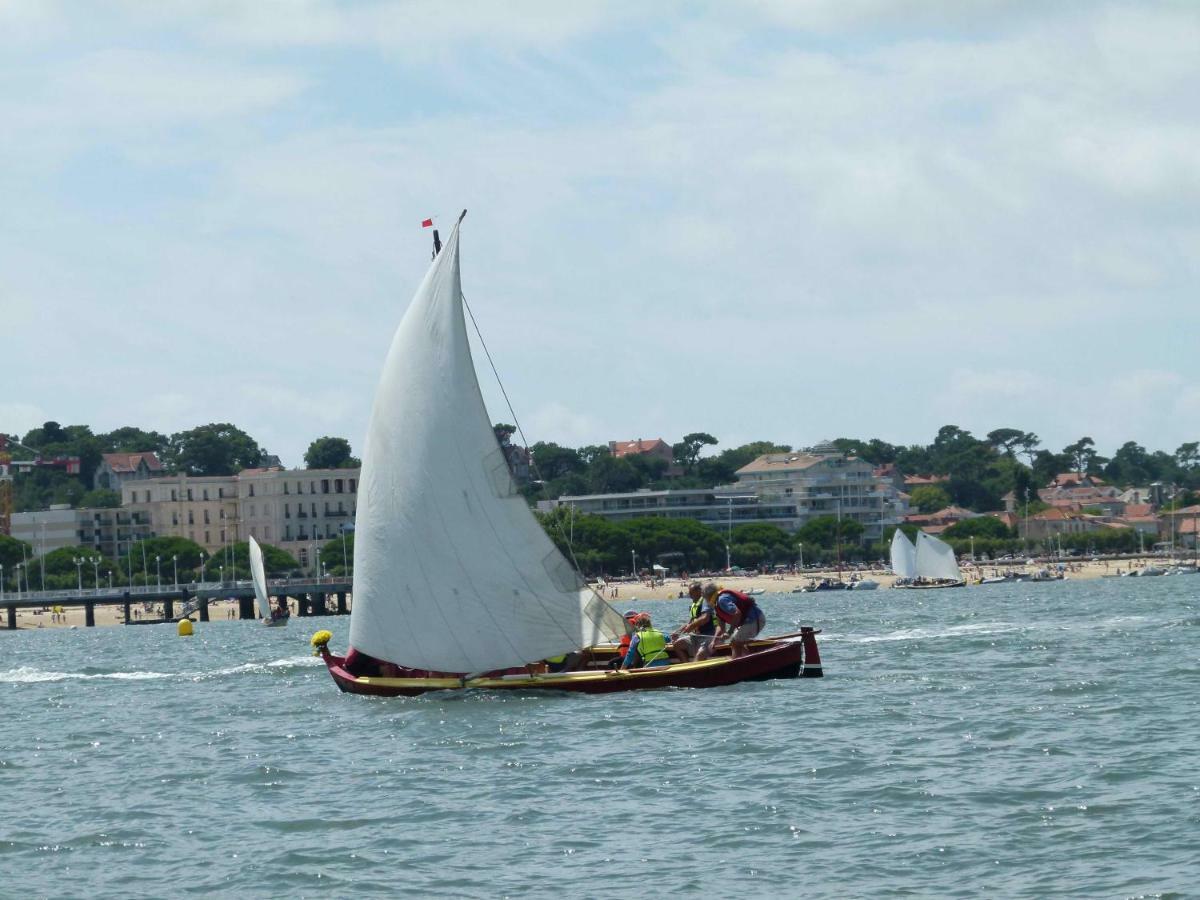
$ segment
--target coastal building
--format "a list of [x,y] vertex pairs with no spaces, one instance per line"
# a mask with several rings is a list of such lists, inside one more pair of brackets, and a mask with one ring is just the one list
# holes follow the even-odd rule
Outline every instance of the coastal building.
[[163,467],[155,452],[137,452],[135,453],[113,453],[103,454],[100,463],[93,476],[93,489],[106,489],[120,492],[122,485],[128,482],[145,480],[159,476],[163,471]]
[[148,524],[152,536],[178,536],[194,541],[211,554],[225,546],[244,539],[240,532],[237,496],[237,476],[193,476],[180,474],[170,476],[124,482],[121,488],[123,509],[137,515]]
[[359,469],[286,469],[274,467],[242,470],[237,476],[198,476],[178,475],[128,482],[122,486],[122,508],[142,518],[153,536],[179,536],[196,542],[211,554],[253,536],[261,542],[274,545],[293,555],[304,569],[310,566],[319,546],[353,529],[357,497]]
[[726,533],[735,526],[750,523],[763,523],[786,527],[795,520],[795,504],[763,504],[757,496],[733,486],[714,488],[655,490],[644,489],[631,492],[573,496],[538,502],[539,511],[548,511],[560,506],[572,508],[580,515],[597,515],[613,521],[623,521],[647,517],[696,520]]
[[857,457],[845,455],[831,444],[825,443],[806,450],[786,453],[764,454],[737,471],[738,487],[753,492],[763,504],[794,504],[795,515],[787,530],[794,531],[812,519],[822,516],[834,516],[853,519],[864,527],[864,542],[880,542],[887,527],[899,524],[908,512],[906,496],[898,490],[890,477],[876,475],[871,464]]
[[814,518],[828,515],[854,519],[863,525],[865,542],[879,542],[886,528],[899,523],[908,509],[903,496],[888,477],[876,477],[870,464],[854,457],[847,457],[829,444],[808,451],[764,455],[738,470],[736,484],[704,489],[639,490],[633,492],[562,497],[538,504],[542,510],[564,506],[617,521],[650,516],[695,519],[720,530],[747,523],[772,524],[792,533]]
[[128,554],[131,545],[142,538],[150,536],[150,523],[141,513],[119,508],[75,509],[65,505],[53,505],[47,510],[17,513],[12,516],[12,536],[30,544],[38,556],[66,547],[89,547],[107,558],[118,559]]
[[638,456],[661,459],[669,465],[675,460],[672,447],[661,438],[646,440],[640,438],[632,441],[610,441],[608,445],[612,456],[616,458],[624,458],[634,456]]
[[244,470],[237,476],[237,494],[239,517],[245,535],[253,536],[259,541],[272,544],[290,553],[304,569],[311,566],[321,545],[353,530],[356,512],[359,469],[304,469],[261,468]]
[[904,518],[905,524],[914,525],[926,532],[935,535],[940,534],[957,523],[969,519],[981,517],[983,514],[973,512],[962,507],[952,505],[931,513],[909,513]]

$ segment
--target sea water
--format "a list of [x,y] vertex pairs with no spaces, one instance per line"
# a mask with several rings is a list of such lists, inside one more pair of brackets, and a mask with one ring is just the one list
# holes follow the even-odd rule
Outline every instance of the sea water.
[[[1195,895],[1200,889],[1200,576],[974,586],[966,589],[768,595],[760,598],[774,632],[818,625],[827,677],[608,696],[481,692],[408,699],[364,698],[341,694],[307,646],[311,631],[326,626],[345,647],[346,618],[294,620],[282,630],[242,621],[202,623],[188,639],[163,626],[0,632],[0,769],[4,814],[0,824],[0,897],[632,897],[710,893],[755,897],[993,896],[997,897]],[[661,625],[685,617],[685,602],[643,603]]]

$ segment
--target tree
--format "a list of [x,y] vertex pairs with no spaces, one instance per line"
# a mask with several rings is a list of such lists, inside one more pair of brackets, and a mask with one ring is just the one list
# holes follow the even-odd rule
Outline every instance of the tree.
[[341,535],[326,542],[319,551],[319,561],[323,563],[330,574],[337,575],[344,575],[349,574],[353,564],[355,534],[353,530],[347,530]]
[[118,492],[106,489],[97,489],[84,493],[81,497],[78,504],[81,509],[117,508],[121,507],[121,496]]
[[0,565],[3,565],[6,576],[11,573],[15,565],[34,556],[34,550],[32,545],[8,535],[0,534]]
[[688,474],[692,473],[698,460],[701,448],[706,445],[714,446],[719,443],[712,435],[702,432],[686,434],[680,442],[672,445],[674,461],[682,466]]
[[169,437],[154,431],[145,431],[134,426],[124,426],[108,433],[99,435],[98,439],[104,448],[104,452],[124,452],[128,453],[147,452],[154,452],[160,456],[164,454],[169,444]]
[[963,520],[946,529],[942,536],[953,539],[961,539],[973,537],[991,539],[1003,539],[1015,537],[1011,529],[999,519],[992,516],[983,516]]
[[512,436],[517,430],[514,425],[502,423],[498,423],[493,425],[494,434],[499,445],[503,447],[510,444]]
[[229,423],[214,423],[174,434],[170,438],[169,457],[177,471],[190,475],[231,475],[245,468],[256,467],[261,463],[263,452],[255,440],[246,433]]
[[1181,445],[1175,452],[1174,456],[1179,467],[1185,470],[1190,470],[1200,466],[1200,442],[1189,442]]
[[1085,436],[1063,449],[1062,454],[1070,460],[1072,469],[1081,477],[1089,470],[1092,461],[1097,455],[1094,449],[1094,442],[1092,438]]
[[361,466],[361,461],[351,455],[351,445],[345,438],[325,436],[313,441],[309,446],[304,456],[306,468],[311,469],[323,469],[356,468]]
[[614,493],[632,491],[643,485],[643,474],[626,458],[617,458],[610,456],[601,456],[589,466],[587,476],[590,490],[595,493]]
[[548,481],[583,472],[586,466],[576,450],[560,446],[555,443],[537,442],[530,449],[533,463],[538,477]]
[[1017,429],[1007,428],[1000,428],[987,433],[987,442],[996,450],[1010,457],[1014,457],[1016,448],[1022,446],[1028,434]]
[[914,488],[910,496],[911,503],[924,513],[931,513],[944,508],[949,505],[951,499],[946,490],[938,485],[921,485]]
[[820,516],[809,520],[796,533],[795,537],[807,547],[833,548],[840,543],[843,547],[857,543],[864,530],[862,524],[852,519],[844,518],[839,521],[836,516]]

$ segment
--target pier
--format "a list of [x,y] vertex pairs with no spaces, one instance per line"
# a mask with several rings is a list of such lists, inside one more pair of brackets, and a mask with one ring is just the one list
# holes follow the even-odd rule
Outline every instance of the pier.
[[[123,607],[124,624],[149,624],[174,621],[197,615],[200,622],[209,621],[209,603],[218,600],[237,600],[239,620],[251,620],[259,617],[252,581],[226,581],[182,585],[169,587],[133,587],[12,593],[7,591],[0,599],[0,605],[5,611],[5,624],[8,629],[17,629],[17,610],[46,609],[54,606],[84,608],[86,627],[95,627],[95,608],[106,606]],[[349,614],[352,578],[327,576],[308,578],[291,578],[268,581],[267,591],[273,605],[282,597],[295,603],[298,617]],[[163,617],[155,619],[134,619],[133,606],[144,603],[163,604]]]

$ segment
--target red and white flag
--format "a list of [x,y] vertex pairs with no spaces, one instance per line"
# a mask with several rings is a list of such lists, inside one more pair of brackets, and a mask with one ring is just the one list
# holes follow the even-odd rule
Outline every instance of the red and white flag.
[[432,227],[434,221],[430,218],[422,220],[422,228]]

